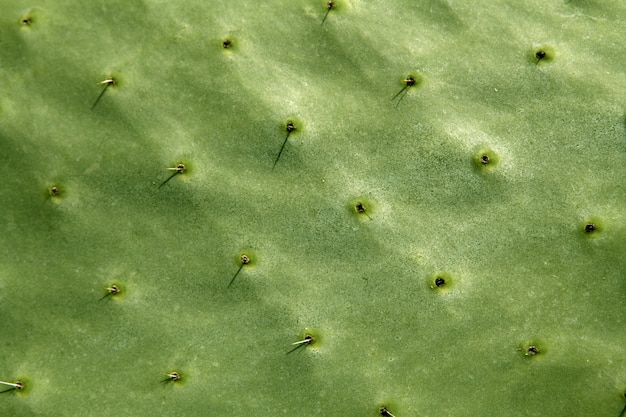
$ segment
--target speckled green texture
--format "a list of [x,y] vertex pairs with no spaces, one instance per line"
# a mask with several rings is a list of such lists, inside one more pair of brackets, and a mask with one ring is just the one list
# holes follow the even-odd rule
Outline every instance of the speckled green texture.
[[[626,87],[624,37],[626,6],[621,0],[487,1],[390,0],[385,2],[338,0],[329,12],[326,0],[225,1],[0,1],[0,381],[23,381],[26,388],[0,394],[0,416],[377,416],[384,405],[396,416],[480,416],[619,417],[626,403]],[[274,169],[289,121],[295,126]],[[316,341],[286,355],[308,333]],[[394,100],[410,76],[420,80]],[[245,253],[251,259],[229,287]],[[180,381],[166,381],[174,370],[182,375]],[[438,276],[445,277],[444,286],[433,285]],[[537,50],[546,51],[546,59],[536,59]],[[184,173],[168,170],[184,163]],[[113,76],[114,85],[99,84]],[[120,294],[106,292],[116,284]]]

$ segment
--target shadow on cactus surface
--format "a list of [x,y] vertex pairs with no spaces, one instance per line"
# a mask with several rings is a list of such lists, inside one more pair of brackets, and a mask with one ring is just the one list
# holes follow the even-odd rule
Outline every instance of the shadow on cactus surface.
[[626,405],[626,117],[623,34],[626,7],[621,0],[480,1],[408,0],[372,1],[274,0],[262,1],[39,1],[0,0],[0,168],[2,175],[0,225],[0,382],[0,415],[7,416],[380,416],[543,416],[618,417]]

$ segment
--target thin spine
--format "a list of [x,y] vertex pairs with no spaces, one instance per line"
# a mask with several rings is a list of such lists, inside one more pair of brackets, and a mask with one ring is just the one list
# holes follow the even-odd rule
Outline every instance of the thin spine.
[[2,391],[0,393],[5,392],[7,392],[15,390],[20,390],[24,388],[24,386],[23,382],[19,381],[17,381],[14,383],[2,381],[0,381],[0,384],[5,385],[10,387],[8,390]]
[[406,84],[405,85],[396,95],[394,95],[390,101],[392,101],[398,97],[399,96],[401,97],[400,98],[396,104],[395,108],[397,108],[402,100],[408,93],[408,88],[414,86],[416,81],[413,77],[409,77],[405,79],[402,81]]
[[289,354],[305,346],[314,342],[314,338],[310,335],[306,335],[304,339],[302,340],[291,343],[291,345],[295,347],[287,352],[287,354]]
[[387,407],[384,407],[380,409],[380,412],[381,416],[388,417],[395,417],[388,409]]
[[321,23],[321,25],[322,27],[324,23],[328,16],[330,11],[335,7],[335,5],[333,1],[328,1],[327,6],[327,10]]
[[227,287],[228,288],[232,287],[231,286],[234,282],[237,277],[242,269],[244,265],[243,263],[242,263],[237,271],[232,278]]
[[241,264],[239,268],[229,283],[227,288],[231,288],[230,287],[233,283],[240,272],[244,266],[250,262],[250,260],[249,256],[244,254],[244,255],[241,256],[240,261],[241,259]]
[[280,150],[275,160],[272,170],[275,168],[284,149],[288,139],[289,139],[291,133],[296,129],[295,125],[291,122],[288,122],[286,126],[287,134],[285,140],[284,140]]
[[90,109],[93,110],[103,96],[107,90],[109,86],[115,83],[115,80],[111,77],[110,77],[105,80],[99,83],[100,85],[104,85],[103,89]]
[[172,175],[159,185],[158,190],[162,187],[167,183],[174,177],[179,174],[180,174],[184,173],[186,169],[185,165],[181,163],[176,166],[177,167],[171,168],[167,168],[167,170],[174,171]]
[[110,287],[106,288],[107,293],[102,297],[101,296],[100,300],[106,299],[105,298],[113,296],[120,293],[120,288],[116,285],[114,284]]
[[176,371],[166,374],[167,378],[161,381],[162,383],[166,383],[179,381],[181,377],[180,375],[181,374]]

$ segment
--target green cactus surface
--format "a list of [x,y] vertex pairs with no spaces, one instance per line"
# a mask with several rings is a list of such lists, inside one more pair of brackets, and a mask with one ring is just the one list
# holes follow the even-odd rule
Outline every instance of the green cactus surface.
[[0,382],[0,412],[0,416],[385,416],[406,417],[473,416],[619,417],[626,409],[626,5],[623,0],[385,0],[158,1],[154,0],[0,0]]

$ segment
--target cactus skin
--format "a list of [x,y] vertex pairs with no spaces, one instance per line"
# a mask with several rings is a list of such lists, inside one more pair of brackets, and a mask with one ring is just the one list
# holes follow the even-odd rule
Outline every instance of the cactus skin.
[[[0,317],[2,321],[0,381],[22,381],[25,388],[0,395],[0,416],[206,415],[377,416],[384,407],[395,416],[620,416],[626,388],[626,223],[626,135],[623,24],[626,14],[623,1],[446,2],[442,0],[338,1],[329,14],[325,0],[288,0],[209,2],[106,1],[94,2],[0,0],[0,133],[3,210],[0,216]],[[420,76],[399,103],[391,100],[410,75]],[[286,356],[292,343],[312,334],[316,341]],[[289,120],[296,125],[273,169]],[[244,253],[253,259],[228,287]],[[180,162],[187,169],[161,186]],[[447,277],[445,287],[432,286],[440,273]],[[183,377],[162,384],[173,371]],[[115,80],[95,103],[110,76]],[[354,208],[361,201],[368,216]],[[115,284],[121,292],[106,295]]]

